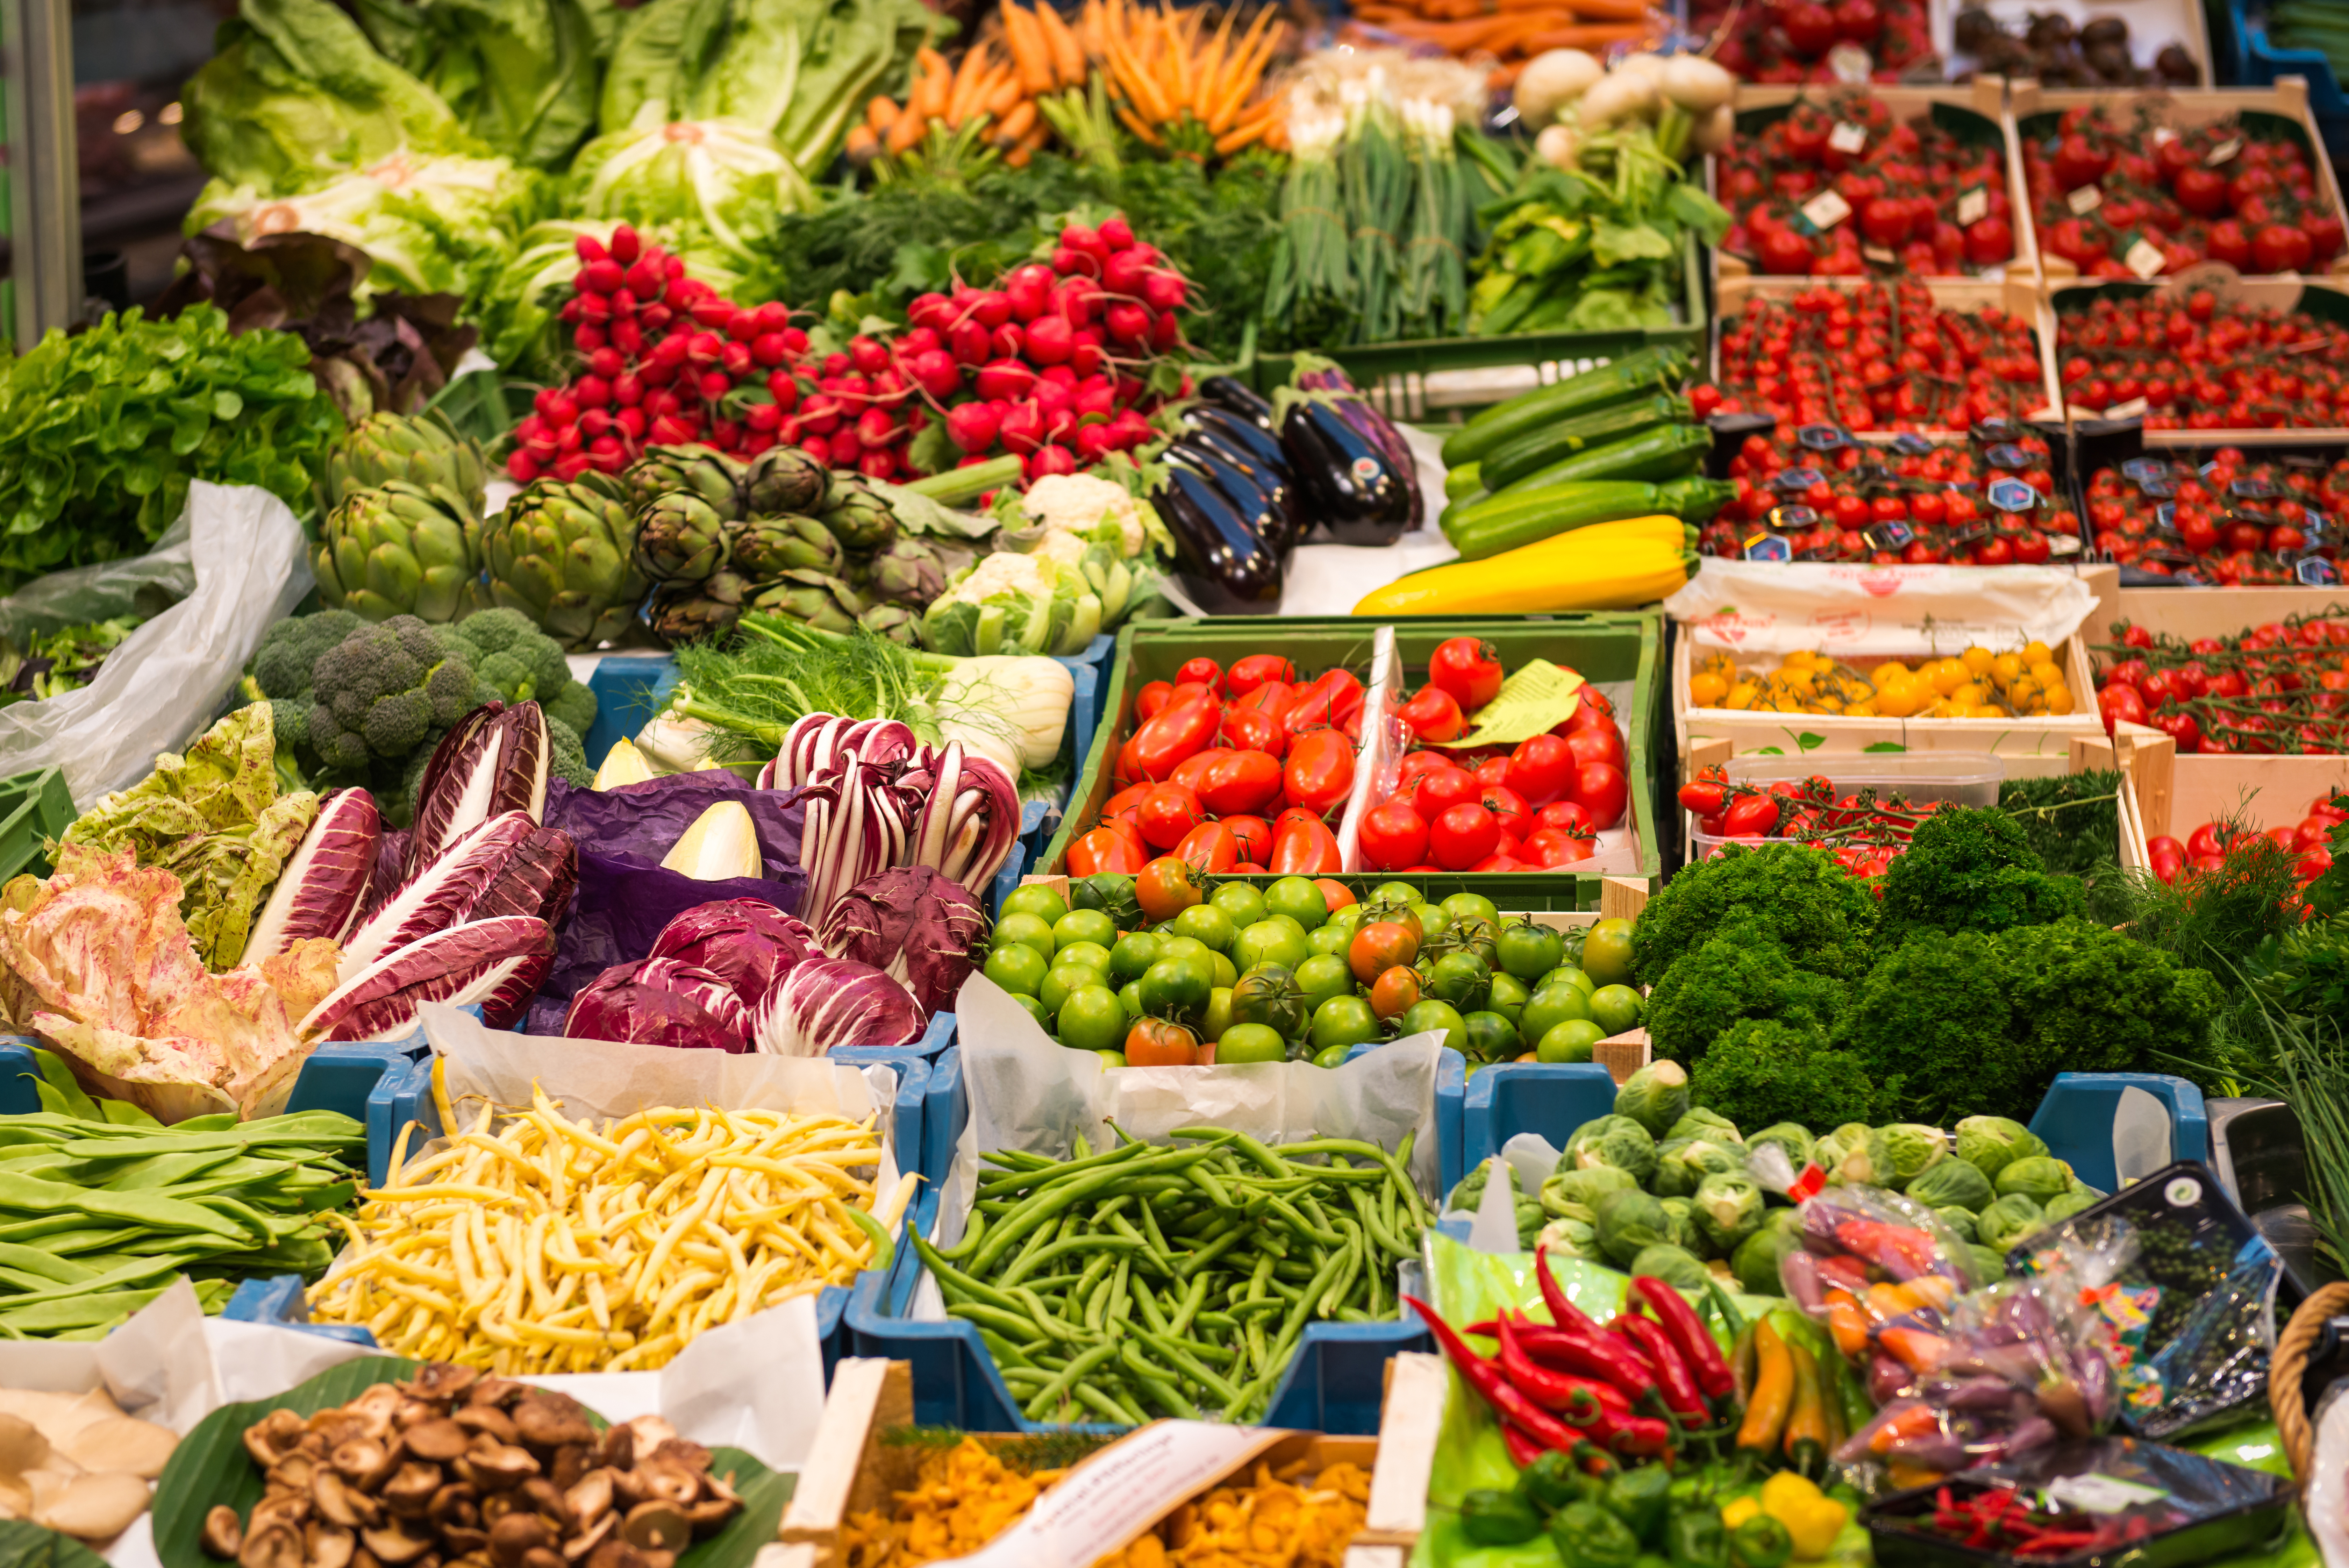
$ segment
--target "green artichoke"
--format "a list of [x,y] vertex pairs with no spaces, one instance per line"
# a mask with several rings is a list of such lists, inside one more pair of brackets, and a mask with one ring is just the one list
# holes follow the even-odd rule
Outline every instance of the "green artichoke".
[[741,614],[751,586],[737,573],[721,569],[700,582],[675,582],[659,588],[647,610],[647,624],[657,637],[668,645],[721,640],[731,634]]
[[751,580],[765,584],[793,569],[808,569],[828,574],[839,573],[844,554],[831,533],[812,518],[799,515],[755,516],[736,535],[732,548],[732,565]]
[[767,450],[750,462],[742,487],[746,513],[758,515],[786,514],[813,514],[823,510],[828,484],[828,470],[805,452],[794,447],[779,446]]
[[859,623],[874,633],[909,648],[919,648],[920,614],[899,605],[882,603],[868,607],[859,618]]
[[477,579],[481,564],[481,523],[455,492],[397,481],[355,491],[328,514],[312,555],[321,601],[329,607],[346,607],[374,622],[408,613],[428,622],[450,622],[481,606]]
[[480,444],[459,434],[441,414],[430,412],[409,416],[378,411],[360,422],[328,458],[323,500],[325,510],[332,511],[356,491],[399,480],[429,489],[438,484],[464,499],[471,514],[478,516],[484,504],[487,466]]
[[592,473],[568,484],[551,478],[538,480],[517,495],[486,529],[483,551],[493,603],[523,611],[567,649],[591,649],[624,634],[647,586],[633,564],[634,524],[620,484]]
[[860,484],[835,485],[826,510],[820,518],[848,551],[876,552],[885,548],[897,536],[896,520],[885,501],[874,492]]
[[706,446],[653,446],[622,475],[632,504],[641,513],[664,495],[681,491],[689,493],[709,504],[726,522],[738,521],[743,514],[741,489],[742,465]]
[[640,570],[654,583],[700,582],[727,565],[732,530],[720,513],[701,497],[688,491],[673,491],[658,497],[639,513],[635,558]]
[[871,595],[881,601],[921,610],[946,590],[946,574],[943,563],[933,547],[918,540],[900,537],[874,558],[871,568]]
[[865,607],[853,589],[842,579],[812,570],[792,570],[759,594],[750,607],[760,611],[800,620],[818,629],[844,634],[854,630]]

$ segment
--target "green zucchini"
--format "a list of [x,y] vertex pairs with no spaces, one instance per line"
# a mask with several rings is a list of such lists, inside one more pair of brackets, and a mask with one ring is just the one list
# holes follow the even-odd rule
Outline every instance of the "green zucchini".
[[1689,371],[1689,355],[1678,348],[1646,348],[1598,369],[1526,393],[1478,413],[1445,440],[1442,454],[1448,468],[1480,460],[1508,441],[1572,415],[1678,385]]
[[1519,480],[1506,490],[1495,493],[1502,498],[1519,489],[1547,488],[1574,480],[1642,480],[1659,482],[1690,472],[1700,466],[1713,440],[1708,426],[1678,424],[1650,428],[1625,438],[1572,454]]
[[1672,394],[1659,394],[1594,410],[1514,439],[1476,464],[1485,486],[1497,492],[1569,455],[1660,424],[1689,422],[1695,416],[1688,398]]
[[1656,514],[1666,510],[1661,486],[1641,482],[1599,481],[1575,483],[1493,499],[1447,517],[1441,523],[1442,532],[1464,560],[1478,560],[1589,524]]
[[1737,485],[1730,482],[1688,476],[1672,480],[1660,486],[1664,510],[1692,524],[1709,521],[1737,494]]
[[1472,462],[1457,467],[1447,469],[1444,487],[1447,502],[1455,502],[1475,496],[1484,489],[1480,463]]

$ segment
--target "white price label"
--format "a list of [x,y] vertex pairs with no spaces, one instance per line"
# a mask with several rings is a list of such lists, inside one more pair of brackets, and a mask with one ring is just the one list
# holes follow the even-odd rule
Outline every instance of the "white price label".
[[1865,85],[1870,80],[1874,70],[1874,60],[1869,51],[1854,44],[1847,42],[1836,45],[1827,54],[1827,64],[1837,81],[1847,85]]
[[1830,190],[1815,196],[1800,209],[1802,215],[1816,229],[1823,232],[1832,228],[1850,215],[1852,209],[1848,202],[1837,192]]
[[2244,143],[2240,138],[2232,138],[2214,147],[2206,159],[2206,165],[2214,168],[2233,159],[2240,153]]
[[1863,256],[1868,261],[1889,266],[1897,265],[1899,259],[1896,254],[1889,248],[1874,245],[1864,244],[1862,248]]
[[2138,277],[2150,278],[2158,275],[2166,264],[2166,257],[2161,249],[2148,239],[2139,237],[2121,259]]
[[2158,147],[2178,140],[2178,132],[2168,127],[2156,127],[2153,131],[2153,140]]
[[1828,146],[1840,152],[1849,155],[1856,155],[1865,151],[1868,140],[1868,133],[1864,127],[1848,121],[1837,121],[1827,140]]
[[1961,227],[1970,226],[1988,214],[1988,193],[1985,188],[1977,186],[1963,191],[1959,196],[1956,208],[1956,222]]
[[2103,199],[2100,188],[2093,183],[2073,189],[2065,198],[2067,208],[2076,215],[2084,215],[2095,211],[2102,204]]

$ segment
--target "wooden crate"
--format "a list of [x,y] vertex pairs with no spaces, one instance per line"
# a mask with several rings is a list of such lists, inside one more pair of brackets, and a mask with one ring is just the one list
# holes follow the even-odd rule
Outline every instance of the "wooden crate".
[[[2344,212],[2341,188],[2325,150],[2324,140],[2310,110],[2306,80],[2299,77],[2279,77],[2272,87],[2216,89],[2169,94],[2135,89],[2049,89],[2030,78],[2014,81],[2008,103],[2008,122],[2017,160],[2016,190],[2022,192],[2021,146],[2036,129],[2024,124],[2039,115],[2099,105],[2124,110],[2150,97],[2165,99],[2168,122],[2181,130],[2199,129],[2241,114],[2266,115],[2289,122],[2299,132],[2311,157],[2321,199],[2336,215]],[[2035,254],[2036,271],[2052,282],[2079,275],[2075,264],[2051,254]],[[2349,277],[2349,253],[2325,264],[2331,275]],[[2025,231],[2018,223],[2018,242]],[[2028,231],[2036,241],[2035,226]]]
[[2349,617],[2349,586],[2324,587],[2243,587],[2116,588],[2098,598],[2098,618],[2091,624],[2092,644],[2110,640],[2110,624],[2124,619],[2162,636],[2190,642],[2198,639],[2234,637],[2262,624],[2329,612]]
[[[825,1400],[813,1445],[781,1526],[781,1560],[769,1568],[833,1568],[842,1562],[841,1533],[849,1516],[884,1506],[913,1476],[913,1453],[885,1442],[887,1432],[913,1425],[912,1369],[906,1362],[854,1358],[839,1363]],[[1319,1466],[1350,1461],[1372,1472],[1367,1528],[1356,1540],[1374,1547],[1408,1549],[1423,1527],[1426,1479],[1432,1462],[1445,1384],[1441,1357],[1420,1355],[1401,1358],[1415,1364],[1399,1375],[1391,1365],[1380,1438],[1337,1437],[1308,1432],[1283,1432],[1241,1463],[1242,1472],[1262,1460],[1278,1467],[1303,1458]],[[1169,1422],[1135,1429],[1072,1467],[1071,1475],[1096,1465],[1117,1463],[1119,1451]],[[1140,1527],[1147,1529],[1185,1501],[1236,1472],[1226,1470],[1173,1496]],[[1390,1443],[1399,1468],[1386,1469]],[[1153,1483],[1145,1471],[1136,1484]]]
[[[2060,417],[2061,401],[2054,351],[2056,324],[2045,294],[2035,278],[2009,276],[2003,279],[1977,278],[1928,279],[1925,284],[1937,307],[1971,314],[1992,307],[2032,322],[2038,342],[2042,378],[2043,407],[2029,410],[2026,417],[2036,420]],[[1816,278],[1724,274],[1717,285],[1717,314],[1723,327],[1754,299],[1785,303],[1794,296],[1823,286],[1847,291],[1870,279]],[[1720,334],[1714,334],[1709,351],[1707,373],[1718,384],[1721,369]],[[1965,429],[1917,431],[1935,441],[1956,441],[1967,439]],[[1861,442],[1882,443],[1895,439],[1892,431],[1852,432]]]
[[2296,826],[2313,799],[2349,789],[2349,754],[2285,754],[2198,753],[2178,756],[2170,737],[2141,726],[2118,725],[2116,741],[2133,753],[2132,770],[2147,837],[2171,836],[2183,840],[2199,824],[2240,813],[2262,828]]
[[[1963,110],[1992,122],[2002,140],[2016,249],[2015,258],[2005,265],[2004,275],[2033,276],[2037,245],[2023,193],[2023,166],[2013,121],[2006,109],[2006,84],[2002,78],[1986,77],[1969,84],[1937,87],[1868,85],[1868,95],[1884,103],[1898,122],[1912,123],[1930,118],[1936,105]],[[1805,97],[1816,103],[1838,88],[1828,83],[1791,86],[1739,83],[1733,103],[1741,132],[1767,120],[1751,111],[1785,109]],[[1754,275],[1749,262],[1715,248],[1711,251],[1717,317],[1727,314],[1720,295],[1721,286],[1731,278]],[[1718,197],[1717,161],[1709,155],[1705,161],[1706,189]],[[1940,281],[1996,282],[1999,275],[1964,275]],[[1789,276],[1789,282],[1848,281],[1813,277],[1797,280]]]

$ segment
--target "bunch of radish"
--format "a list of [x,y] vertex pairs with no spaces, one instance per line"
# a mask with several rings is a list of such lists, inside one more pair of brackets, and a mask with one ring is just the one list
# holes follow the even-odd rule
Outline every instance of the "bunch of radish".
[[1020,457],[1026,480],[1077,472],[1157,438],[1147,416],[1161,402],[1145,376],[1151,362],[1182,347],[1177,314],[1188,302],[1189,284],[1157,249],[1137,240],[1123,217],[1111,217],[1096,229],[1074,223],[1064,227],[1049,263],[1032,262],[1012,268],[993,289],[957,285],[951,294],[925,293],[908,309],[909,327],[892,344],[898,363],[921,392],[943,410],[946,431],[967,465],[1006,452]]

